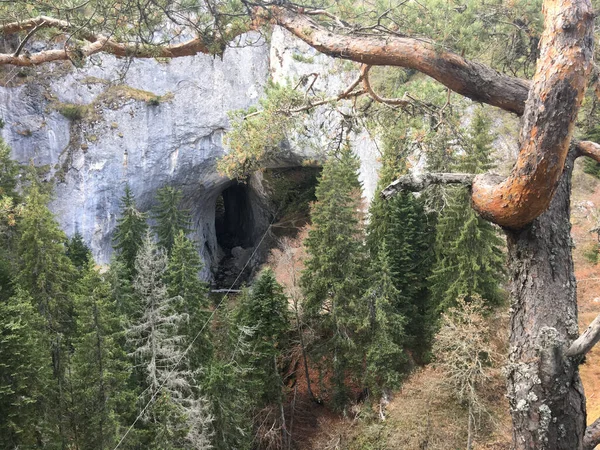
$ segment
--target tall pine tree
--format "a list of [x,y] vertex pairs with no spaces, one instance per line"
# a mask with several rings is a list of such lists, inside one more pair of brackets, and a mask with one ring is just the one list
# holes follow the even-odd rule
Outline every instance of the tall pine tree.
[[181,333],[186,336],[185,342],[189,344],[196,339],[188,355],[192,367],[202,367],[211,360],[212,349],[210,327],[206,323],[210,315],[207,284],[200,279],[199,274],[203,267],[203,263],[193,242],[186,237],[182,229],[175,237],[171,254],[168,261],[164,279],[169,297],[181,297],[181,311],[188,315],[189,319],[182,324]]
[[75,298],[77,334],[73,342],[74,352],[71,359],[69,383],[71,395],[71,413],[74,418],[72,433],[77,447],[93,450],[102,450],[112,448],[125,426],[124,419],[131,416],[132,406],[135,402],[136,392],[130,389],[127,383],[131,370],[131,366],[123,347],[124,330],[122,320],[111,294],[110,284],[94,269],[93,262],[89,261],[82,270],[83,276],[79,283],[79,293]]
[[168,254],[170,254],[177,236],[181,230],[185,234],[189,234],[191,221],[189,211],[181,208],[182,196],[182,191],[169,186],[157,190],[157,204],[152,211],[152,218],[156,220],[156,224],[153,228],[158,238],[158,245],[166,249]]
[[136,364],[142,372],[145,397],[148,402],[154,395],[155,401],[144,417],[152,440],[147,444],[153,448],[176,449],[207,449],[210,445],[210,424],[212,420],[205,399],[200,395],[194,373],[185,354],[184,338],[180,333],[182,321],[188,320],[188,315],[180,312],[181,297],[170,297],[163,280],[167,264],[167,257],[164,249],[158,249],[148,232],[136,260],[136,277],[134,281],[135,292],[141,302],[138,318],[128,331],[128,336],[134,348],[132,355]]
[[8,449],[37,447],[40,442],[47,442],[49,431],[47,427],[49,422],[47,415],[52,413],[48,403],[52,400],[46,397],[51,377],[50,366],[50,356],[42,329],[43,320],[32,304],[32,300],[23,289],[17,289],[15,295],[7,301],[0,301],[0,447]]
[[30,185],[27,187],[23,215],[18,227],[20,238],[18,247],[19,255],[19,262],[16,280],[17,285],[24,290],[43,319],[43,333],[47,344],[46,348],[51,356],[52,364],[53,382],[48,395],[48,406],[54,411],[47,416],[55,422],[54,429],[58,439],[66,446],[68,435],[65,379],[74,328],[73,313],[73,282],[75,278],[75,271],[66,253],[65,245],[66,237],[47,206],[49,195],[32,169],[29,174]]
[[397,388],[404,373],[408,370],[408,359],[405,348],[407,339],[405,333],[406,318],[399,311],[398,306],[401,302],[402,293],[395,286],[390,260],[390,255],[384,240],[381,245],[376,259],[372,261],[371,272],[368,289],[364,296],[364,300],[368,306],[367,314],[363,323],[363,332],[366,345],[364,384],[376,397],[381,397],[386,390]]
[[348,398],[347,376],[357,376],[362,358],[357,347],[356,329],[359,321],[363,288],[365,256],[360,214],[361,188],[357,174],[359,163],[349,146],[344,146],[337,154],[331,155],[324,165],[316,191],[316,201],[311,209],[312,228],[305,242],[308,256],[301,281],[302,288],[305,296],[304,309],[307,321],[321,334],[322,343],[311,350],[318,365],[331,364],[334,402],[336,407],[343,407]]
[[[429,279],[432,295],[440,310],[455,306],[457,298],[464,296],[467,300],[475,295],[479,295],[490,303],[497,303],[502,299],[500,287],[504,272],[503,242],[494,226],[477,215],[470,206],[470,194],[465,188],[449,188],[448,203],[439,217],[436,233],[436,262]],[[481,173],[490,169],[493,137],[490,131],[490,122],[480,108],[474,116],[469,135],[465,141],[462,153],[457,155],[453,170],[472,173]]]
[[135,262],[137,254],[142,244],[148,228],[146,221],[146,215],[137,209],[134,196],[128,184],[126,184],[124,196],[121,199],[121,216],[117,221],[117,225],[114,232],[113,239],[113,247],[117,253],[117,258],[122,261],[130,280],[135,276]]

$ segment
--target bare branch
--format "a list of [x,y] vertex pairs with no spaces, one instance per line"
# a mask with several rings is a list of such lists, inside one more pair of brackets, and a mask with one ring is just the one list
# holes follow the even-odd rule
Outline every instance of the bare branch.
[[13,56],[18,57],[25,45],[29,40],[43,25],[43,23],[42,23],[31,30],[22,40],[13,55]]
[[598,315],[579,338],[574,341],[565,353],[565,356],[570,357],[574,357],[583,356],[589,352],[598,341],[600,341],[600,315]]
[[365,91],[376,101],[380,103],[391,105],[403,106],[407,106],[411,104],[411,102],[405,99],[393,98],[388,98],[380,97],[372,88],[370,84],[369,77],[369,73],[371,66],[364,64],[361,68],[362,83]]
[[600,444],[600,418],[595,420],[591,425],[587,426],[584,437],[583,448],[585,450],[593,450],[596,446]]
[[579,151],[579,156],[586,156],[591,158],[600,163],[600,145],[596,143],[589,141],[579,141],[575,143],[578,153]]
[[414,192],[419,192],[432,185],[438,185],[457,184],[470,187],[476,175],[465,173],[425,173],[418,175],[409,174],[401,177],[389,185],[381,192],[381,196],[385,199],[389,199],[396,195],[401,191]]

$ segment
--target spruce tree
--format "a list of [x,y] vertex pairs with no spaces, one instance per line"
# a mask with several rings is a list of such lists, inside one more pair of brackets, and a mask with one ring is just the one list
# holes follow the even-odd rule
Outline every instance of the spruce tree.
[[316,361],[330,361],[333,367],[333,398],[336,407],[344,407],[349,394],[346,379],[349,375],[357,375],[361,359],[360,352],[356,347],[355,331],[359,320],[363,287],[365,252],[359,214],[361,189],[357,174],[358,161],[348,146],[344,146],[337,155],[333,155],[325,162],[316,191],[316,200],[311,211],[312,227],[305,242],[308,255],[301,282],[305,298],[304,309],[307,320],[321,335],[324,343],[311,350]]
[[17,256],[16,246],[17,247],[18,236],[16,224],[20,214],[21,207],[20,203],[21,199],[16,189],[18,176],[20,172],[20,166],[10,158],[10,149],[0,137],[0,300],[6,300],[14,294],[12,280],[15,275]]
[[24,290],[17,288],[14,296],[6,301],[0,301],[0,447],[8,449],[37,447],[39,441],[47,441],[49,431],[47,427],[50,422],[48,415],[52,414],[49,403],[50,399],[46,397],[50,380],[50,355],[47,351],[46,340],[41,330],[43,321],[32,304],[32,300]]
[[18,227],[20,238],[18,247],[19,259],[16,282],[30,297],[34,306],[43,318],[43,332],[46,343],[46,348],[51,357],[53,382],[48,392],[48,403],[53,410],[48,416],[54,423],[54,431],[59,439],[65,446],[68,439],[67,428],[65,379],[74,328],[73,313],[73,282],[75,278],[75,271],[65,252],[65,244],[66,238],[47,206],[49,195],[43,188],[40,182],[32,171],[29,175],[30,184],[27,188],[23,215]]
[[136,206],[133,194],[127,183],[124,195],[121,199],[121,208],[120,213],[121,217],[117,221],[117,225],[114,232],[113,239],[113,247],[117,253],[117,257],[123,262],[128,274],[129,279],[133,279],[135,275],[135,262],[137,254],[142,244],[148,228],[146,221],[146,215],[138,210]]
[[163,280],[167,264],[167,257],[163,249],[158,249],[148,232],[136,260],[136,277],[134,281],[134,290],[140,301],[140,310],[137,321],[128,329],[128,336],[134,349],[132,355],[143,376],[145,399],[149,401],[154,395],[155,401],[144,416],[151,435],[152,447],[170,449],[200,449],[209,448],[210,426],[211,419],[206,402],[199,392],[195,379],[195,374],[185,356],[184,337],[179,334],[181,323],[188,319],[187,315],[180,312],[181,297],[170,297]]
[[259,405],[264,405],[275,402],[280,403],[282,394],[282,380],[277,368],[278,361],[287,345],[288,333],[290,329],[290,317],[287,299],[283,292],[282,286],[278,283],[272,270],[266,268],[259,275],[250,289],[245,291],[241,298],[236,311],[236,320],[240,327],[253,328],[253,333],[248,341],[251,347],[249,362],[256,385],[255,395],[260,398]]
[[89,262],[92,261],[92,256],[91,251],[84,241],[82,235],[77,231],[72,237],[67,240],[66,245],[66,254],[75,268],[81,272],[86,270]]
[[16,190],[17,182],[17,178],[20,171],[19,163],[11,159],[11,150],[2,138],[0,138],[0,197],[5,196],[15,198],[19,196]]
[[[388,261],[394,286],[399,293],[394,299],[396,312],[405,319],[405,345],[412,350],[412,355],[421,357],[425,355],[433,336],[433,310],[427,282],[433,260],[432,243],[432,223],[434,218],[424,210],[425,197],[416,198],[412,193],[402,192],[388,201],[376,196],[369,209],[369,223],[367,229],[367,242],[372,261],[379,261],[382,242],[386,243],[389,254],[385,257]],[[378,187],[382,189],[399,176],[407,172],[406,149],[389,144],[384,147],[381,173]]]
[[182,191],[169,186],[157,190],[157,204],[152,211],[152,218],[156,220],[156,224],[153,228],[158,238],[158,245],[166,249],[168,254],[170,254],[174,244],[176,236],[182,231],[187,235],[190,231],[191,220],[189,211],[181,208],[182,196]]
[[[439,218],[436,233],[436,262],[429,279],[432,295],[440,310],[445,310],[455,305],[457,298],[464,297],[468,300],[477,294],[490,303],[498,303],[501,299],[500,285],[504,274],[503,242],[494,226],[477,215],[470,206],[470,194],[465,188],[449,188],[448,203]],[[458,155],[454,170],[472,173],[481,173],[490,169],[493,138],[490,132],[490,123],[480,109],[474,116],[469,135],[464,144],[464,154]]]
[[71,359],[69,384],[72,397],[71,401],[75,427],[72,432],[78,448],[104,450],[114,446],[125,425],[123,418],[131,415],[136,393],[128,388],[127,382],[132,369],[122,346],[124,334],[122,319],[112,298],[110,284],[93,268],[93,262],[89,261],[83,271],[79,289],[80,293],[75,299],[77,336],[73,342],[74,352]]
[[405,349],[407,339],[404,330],[407,319],[399,312],[398,304],[402,303],[401,299],[402,294],[395,286],[394,274],[391,267],[390,256],[384,240],[377,255],[377,259],[373,260],[371,270],[371,277],[369,281],[369,287],[364,296],[364,301],[368,305],[367,314],[363,323],[363,332],[366,343],[366,351],[364,381],[365,385],[376,397],[380,397],[384,392],[398,387],[403,374],[408,370],[408,359]]
[[175,238],[171,254],[168,261],[164,279],[169,297],[181,297],[181,311],[189,316],[189,320],[183,322],[180,332],[184,335],[186,344],[190,344],[195,337],[200,333],[188,354],[189,360],[192,367],[202,367],[210,360],[212,349],[210,333],[211,326],[205,325],[210,315],[207,284],[200,279],[199,274],[203,267],[203,263],[193,242],[186,237],[183,230],[179,230]]

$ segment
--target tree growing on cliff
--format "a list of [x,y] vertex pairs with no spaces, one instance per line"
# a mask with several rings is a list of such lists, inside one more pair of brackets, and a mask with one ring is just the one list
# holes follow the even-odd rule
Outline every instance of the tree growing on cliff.
[[[592,449],[600,440],[600,421],[586,428],[585,403],[577,368],[600,334],[600,326],[579,337],[572,325],[577,323],[577,308],[569,229],[569,187],[574,160],[584,154],[600,161],[600,146],[591,142],[572,142],[577,115],[591,74],[594,36],[594,16],[591,0],[533,1],[517,0],[495,8],[489,2],[475,1],[458,6],[453,2],[436,2],[433,8],[418,2],[402,2],[371,15],[372,6],[360,3],[356,12],[347,1],[335,2],[336,9],[314,8],[312,2],[220,2],[212,8],[194,10],[192,23],[200,33],[183,44],[151,40],[162,36],[163,14],[183,24],[191,13],[178,2],[150,2],[148,10],[134,7],[126,17],[120,14],[100,19],[94,8],[78,8],[74,14],[60,15],[62,4],[35,3],[34,7],[12,2],[2,6],[5,23],[0,29],[4,35],[19,34],[23,38],[8,52],[0,55],[0,64],[31,66],[50,61],[70,60],[80,66],[86,57],[104,51],[120,56],[139,57],[175,57],[203,53],[219,53],[238,35],[267,22],[280,25],[312,47],[328,55],[365,64],[359,79],[337,97],[318,100],[327,102],[366,94],[379,103],[412,106],[402,98],[383,98],[372,89],[368,72],[371,65],[397,66],[424,73],[460,95],[522,116],[518,159],[509,176],[502,180],[484,175],[431,174],[417,179],[411,176],[401,179],[384,192],[389,196],[399,189],[420,190],[425,184],[457,182],[472,186],[472,206],[482,217],[504,228],[507,235],[510,276],[514,286],[510,368],[507,385],[513,421],[513,439],[515,448]],[[22,51],[31,36],[49,27],[71,36],[62,48],[34,49],[33,53]],[[479,54],[488,45],[492,48],[488,64],[470,61],[467,57]],[[308,98],[303,110],[312,109],[317,102]],[[531,78],[534,61],[538,63]]]

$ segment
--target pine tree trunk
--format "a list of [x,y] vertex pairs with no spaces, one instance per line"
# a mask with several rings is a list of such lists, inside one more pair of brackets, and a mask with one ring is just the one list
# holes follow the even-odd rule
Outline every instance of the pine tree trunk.
[[577,365],[563,356],[566,346],[578,336],[576,285],[572,256],[572,242],[570,234],[570,204],[571,176],[576,153],[572,149],[568,156],[561,181],[548,210],[525,229],[518,232],[507,232],[512,290],[510,346],[508,373],[508,392],[513,422],[513,444],[515,449],[582,450],[586,421],[585,399]]

